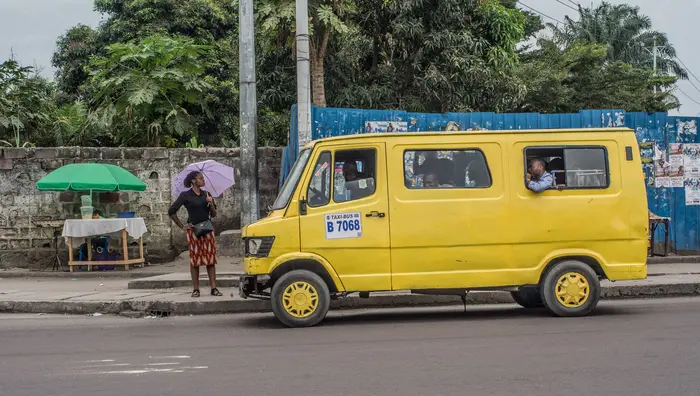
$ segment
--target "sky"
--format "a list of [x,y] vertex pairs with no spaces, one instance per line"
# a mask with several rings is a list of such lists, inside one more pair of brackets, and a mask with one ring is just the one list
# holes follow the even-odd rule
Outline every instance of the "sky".
[[[36,65],[41,69],[44,76],[51,77],[54,72],[50,63],[56,39],[69,28],[80,23],[95,27],[102,17],[92,10],[93,0],[0,0],[0,59],[7,59],[12,51],[23,65]],[[687,66],[690,71],[700,78],[700,55],[696,43],[697,32],[692,29],[700,12],[700,0],[673,0],[674,7],[660,0],[608,0],[612,3],[626,3],[639,6],[643,14],[651,17],[654,29],[665,32],[676,49],[678,56]],[[690,81],[681,81],[678,85],[679,89],[676,93],[682,104],[680,111],[672,113],[690,116],[700,116],[700,82],[691,75],[690,78],[697,88],[692,85]],[[525,4],[548,16],[543,16],[543,20],[556,23],[547,17],[562,21],[566,15],[575,17],[576,12],[564,4],[571,5],[579,0],[522,0],[521,4]],[[600,2],[582,1],[582,6],[589,6]]]

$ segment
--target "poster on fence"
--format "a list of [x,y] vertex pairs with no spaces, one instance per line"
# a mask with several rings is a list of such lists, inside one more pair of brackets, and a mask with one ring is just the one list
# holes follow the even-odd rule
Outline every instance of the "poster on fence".
[[367,121],[365,124],[365,132],[368,133],[398,132],[408,132],[408,123],[399,121]]
[[640,143],[640,156],[644,173],[646,185],[650,187],[655,187],[655,169],[654,165],[655,149],[655,141],[645,141]]
[[682,150],[683,154],[683,165],[684,175],[691,177],[700,177],[700,144],[692,143],[683,144]]
[[666,188],[670,187],[671,182],[670,177],[671,170],[669,161],[667,161],[665,151],[656,146],[655,145],[654,152],[655,183],[654,184],[656,188]]
[[684,167],[683,148],[683,144],[679,143],[671,143],[669,149],[670,181],[670,187],[679,188],[684,188],[684,173],[685,175]]
[[687,206],[696,205],[700,205],[700,178],[696,177],[687,177],[685,180],[685,200]]

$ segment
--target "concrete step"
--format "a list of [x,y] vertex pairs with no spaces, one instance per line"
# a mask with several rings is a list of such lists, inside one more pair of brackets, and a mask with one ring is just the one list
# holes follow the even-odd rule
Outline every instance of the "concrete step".
[[[128,289],[138,290],[151,289],[171,289],[176,288],[191,287],[192,281],[189,273],[173,273],[145,278],[130,280],[128,284]],[[236,273],[221,273],[216,275],[217,281],[217,287],[234,288],[238,287],[240,274]],[[208,285],[208,277],[205,269],[200,269],[200,287],[203,291],[208,288],[201,285]]]

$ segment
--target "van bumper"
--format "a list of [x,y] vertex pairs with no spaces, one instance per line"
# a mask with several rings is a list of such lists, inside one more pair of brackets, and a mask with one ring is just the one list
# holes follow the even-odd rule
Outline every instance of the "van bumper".
[[620,265],[608,266],[605,270],[606,278],[613,281],[632,280],[639,280],[647,278],[647,264],[627,264],[625,265]]
[[242,274],[239,279],[239,294],[241,298],[245,299],[249,298],[269,300],[270,296],[269,292],[264,291],[268,288],[270,278],[269,275],[256,275]]

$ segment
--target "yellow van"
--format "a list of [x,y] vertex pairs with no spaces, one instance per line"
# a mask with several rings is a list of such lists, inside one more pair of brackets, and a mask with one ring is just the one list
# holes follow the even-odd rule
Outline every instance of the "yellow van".
[[331,301],[359,291],[364,298],[369,292],[408,290],[419,293],[460,294],[481,290],[509,290],[517,303],[526,308],[545,307],[557,316],[581,316],[590,313],[600,300],[600,279],[618,280],[645,279],[646,273],[648,214],[644,177],[636,137],[631,129],[601,129],[497,131],[369,134],[332,138],[311,142],[301,152],[267,217],[244,228],[245,273],[240,279],[240,295],[245,298],[270,299],[274,315],[289,327],[313,326],[324,319]]

